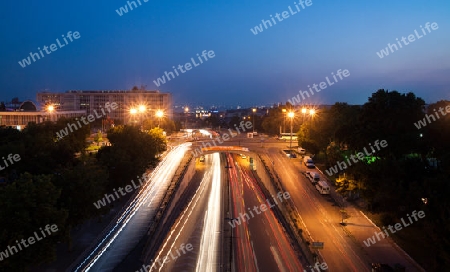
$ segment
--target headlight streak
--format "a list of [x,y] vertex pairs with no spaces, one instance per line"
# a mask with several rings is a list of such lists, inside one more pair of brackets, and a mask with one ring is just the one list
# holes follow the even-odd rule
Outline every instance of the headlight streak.
[[[210,167],[205,174],[191,201],[189,203],[187,207],[184,211],[182,215],[170,234],[156,258],[156,260],[160,258],[162,252],[167,244],[173,233],[176,229],[178,225],[182,222],[185,215],[187,211],[189,211],[189,215],[188,213],[187,218],[186,221],[185,219],[183,225],[178,234],[175,238],[169,251],[170,252],[171,252],[174,245],[184,227],[190,216],[194,210],[204,191],[206,187],[206,181],[208,181],[211,177],[212,170]],[[156,264],[154,261],[150,269],[151,271]],[[165,263],[163,262],[159,270],[160,272],[163,267]],[[194,204],[193,206],[190,210],[190,207],[193,202]],[[198,193],[200,189],[202,189],[201,190],[198,197],[197,196]],[[194,199],[196,199],[195,201],[194,203]]]
[[213,161],[212,165],[213,171],[213,177],[211,187],[211,191],[209,197],[207,211],[205,215],[205,221],[200,244],[199,257],[197,261],[196,270],[198,272],[209,272],[216,271],[217,259],[218,235],[220,228],[221,204],[221,183],[220,185],[221,178],[220,157],[219,153],[212,153]]
[[[167,188],[164,183],[170,182],[169,176],[171,176],[172,171],[181,161],[190,144],[191,143],[185,143],[171,150],[155,169],[147,180],[147,185],[143,186],[143,187],[134,199],[118,219],[115,226],[106,234],[104,238],[81,263],[74,271],[89,271],[109,248],[129,222],[147,200],[150,196],[151,198],[148,208],[152,204],[159,191],[164,190]],[[97,252],[100,248],[102,249],[98,252]],[[155,211],[149,211],[152,213]]]

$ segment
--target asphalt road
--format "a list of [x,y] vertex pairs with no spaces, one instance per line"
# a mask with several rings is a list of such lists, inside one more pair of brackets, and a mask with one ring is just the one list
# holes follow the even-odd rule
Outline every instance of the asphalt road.
[[220,155],[218,153],[206,156],[204,163],[200,163],[200,168],[203,176],[199,185],[186,207],[180,215],[176,222],[171,228],[160,247],[154,259],[145,261],[151,271],[218,271],[221,263],[221,252],[222,244],[220,233],[223,222],[223,218],[221,193],[221,185],[224,181],[220,159]]
[[150,180],[147,184],[139,189],[140,190],[136,197],[129,205],[115,223],[110,225],[108,229],[104,232],[104,236],[96,246],[86,254],[86,255],[75,267],[72,271],[110,271],[136,246],[147,231],[151,219],[155,213],[159,208],[159,204],[173,176],[190,144],[183,144],[169,151],[169,152],[151,175]]
[[[266,155],[267,160],[275,163],[274,169],[279,175],[286,190],[293,191],[293,199],[299,215],[303,219],[308,235],[315,241],[325,242],[325,248],[318,252],[323,256],[331,271],[370,271],[370,263],[386,263],[392,266],[397,263],[402,265],[409,271],[424,271],[417,263],[390,239],[382,239],[370,247],[366,247],[363,242],[380,230],[356,207],[342,201],[342,197],[332,190],[331,195],[334,197],[320,195],[303,173],[308,170],[302,163],[301,158],[289,159],[279,151],[288,147],[289,143],[274,140],[264,143],[265,147],[261,148],[259,143],[247,143],[248,147],[252,150],[256,150]],[[349,217],[345,220],[347,225],[342,227],[339,223],[342,219],[342,205]],[[325,175],[321,174],[321,179],[326,179]]]
[[[424,270],[390,239],[382,239],[370,247],[364,246],[363,241],[380,231],[358,208],[341,201],[342,198],[332,191],[334,199],[330,196],[320,195],[303,173],[308,170],[301,162],[301,158],[290,159],[280,151],[289,147],[289,141],[281,141],[274,138],[266,138],[262,141],[260,137],[249,139],[242,134],[220,145],[235,145],[249,148],[249,150],[263,155],[264,159],[268,162],[270,167],[278,174],[284,187],[291,195],[306,234],[313,241],[324,242],[324,249],[317,251],[326,262],[330,271],[370,271],[370,263],[375,262],[393,264],[398,263],[406,267],[407,271],[422,271]],[[342,219],[342,205],[346,206],[345,211],[350,217],[346,220],[347,226],[339,225]],[[297,146],[293,142],[292,147]]]
[[275,196],[275,199],[265,197],[249,169],[247,161],[242,159],[235,155],[228,155],[230,165],[234,165],[234,167],[229,169],[230,175],[230,183],[234,208],[233,221],[235,229],[234,239],[236,271],[304,271],[282,227],[279,223],[274,214],[272,208],[289,198],[282,196]]

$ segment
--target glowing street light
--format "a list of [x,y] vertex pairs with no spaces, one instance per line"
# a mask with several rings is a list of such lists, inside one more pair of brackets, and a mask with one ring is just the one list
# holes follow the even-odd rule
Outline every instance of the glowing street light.
[[50,116],[50,121],[52,121],[52,114],[55,110],[55,107],[52,105],[48,105],[46,108],[46,109]]
[[187,129],[187,120],[189,109],[187,106],[184,108],[185,116],[185,129]]
[[309,112],[310,115],[313,116],[314,116],[316,112],[315,113],[315,109],[310,109]]
[[255,116],[256,108],[254,108],[252,109],[253,115],[253,121],[252,119],[253,123],[253,135],[255,131]]
[[304,122],[305,114],[307,113],[307,109],[303,107],[301,110],[302,116],[302,125]]
[[293,119],[295,115],[294,112],[290,111],[287,115],[290,119],[290,146],[289,150],[290,154],[289,153],[289,158],[291,158],[292,152],[292,136],[293,124],[292,126]]
[[158,119],[158,127],[160,127],[160,123],[161,119],[164,115],[164,112],[161,110],[157,110],[156,112],[156,116]]
[[142,105],[139,105],[137,110],[139,114],[139,118],[140,122],[141,130],[143,129],[143,116],[146,110],[146,106],[141,104]]
[[135,116],[138,112],[139,111],[135,108],[131,108],[129,111],[130,115],[133,116],[131,121],[135,124],[137,122]]

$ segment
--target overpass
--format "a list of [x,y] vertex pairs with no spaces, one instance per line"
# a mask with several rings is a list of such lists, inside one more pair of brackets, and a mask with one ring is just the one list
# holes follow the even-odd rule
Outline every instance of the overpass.
[[217,146],[205,147],[197,146],[199,147],[192,146],[192,152],[195,157],[202,155],[215,153],[216,152],[226,152],[240,154],[244,152],[250,152],[248,148],[247,147],[237,146]]

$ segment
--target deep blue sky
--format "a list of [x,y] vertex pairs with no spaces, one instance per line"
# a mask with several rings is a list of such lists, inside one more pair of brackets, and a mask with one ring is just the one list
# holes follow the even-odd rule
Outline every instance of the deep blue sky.
[[[216,57],[163,85],[159,89],[173,93],[176,104],[199,103],[235,105],[239,104],[254,105],[287,101],[308,85],[322,81],[338,69],[349,69],[351,76],[317,94],[305,102],[329,104],[340,101],[356,104],[364,103],[371,94],[380,88],[405,92],[411,91],[429,102],[450,98],[450,4],[449,0],[431,1],[391,1],[387,0],[373,1],[349,0],[313,1],[311,6],[256,35],[249,30],[278,12],[286,11],[290,5],[295,11],[294,0],[227,1],[150,1],[121,16],[114,11],[128,2],[121,0],[72,1],[26,1],[5,1],[0,11],[1,35],[0,66],[0,100],[9,100],[13,97],[35,100],[36,92],[46,89],[56,92],[70,90],[104,90],[129,89],[135,85],[147,85],[147,89],[157,89],[153,81],[174,65],[183,64],[204,50],[214,50]],[[17,63],[44,45],[48,46],[69,31],[79,31],[82,37],[24,68]],[[391,43],[420,29],[427,22],[438,22],[438,29],[382,59],[376,53]]]

